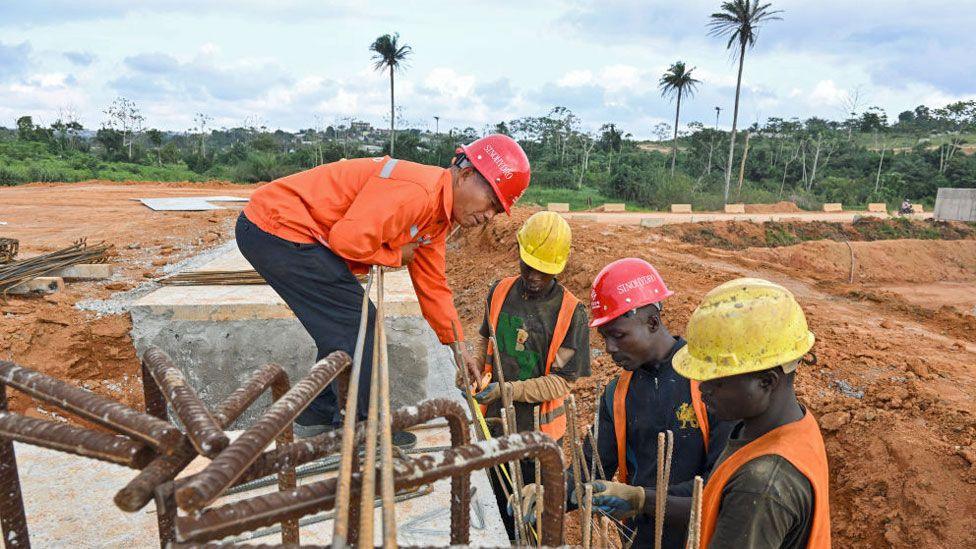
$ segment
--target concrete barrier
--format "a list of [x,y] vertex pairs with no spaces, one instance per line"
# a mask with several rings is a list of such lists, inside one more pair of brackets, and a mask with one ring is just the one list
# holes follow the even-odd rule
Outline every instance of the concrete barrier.
[[671,204],[670,209],[671,213],[692,213],[692,204]]
[[602,212],[625,212],[625,203],[605,203],[602,207]]
[[653,228],[660,227],[666,224],[666,220],[663,218],[655,218],[649,217],[647,218],[642,218],[640,222],[641,227],[649,228]]
[[724,207],[724,212],[728,213],[745,214],[745,205],[741,203],[736,204],[726,204]]
[[919,204],[912,204],[912,213],[924,213],[924,209],[923,205]]
[[938,220],[944,220],[967,221],[972,222],[976,221],[976,189],[939,188],[937,196],[934,217]]
[[887,205],[884,203],[869,203],[867,211],[877,213],[887,213]]
[[553,212],[570,212],[569,203],[547,203],[547,210]]
[[843,211],[842,203],[824,203],[822,209],[823,212],[830,212],[834,213]]

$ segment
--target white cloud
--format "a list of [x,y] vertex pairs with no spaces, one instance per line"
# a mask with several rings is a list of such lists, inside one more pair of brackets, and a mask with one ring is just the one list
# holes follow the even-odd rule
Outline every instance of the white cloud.
[[617,64],[602,68],[599,73],[597,84],[610,92],[636,89],[642,85],[642,72],[639,68],[629,65]]
[[585,85],[592,83],[593,79],[593,72],[587,69],[580,69],[576,70],[572,70],[568,72],[556,81],[557,85],[567,87],[573,87]]
[[827,106],[837,107],[842,106],[844,101],[847,96],[847,92],[837,87],[833,80],[828,80],[819,81],[809,95],[809,100],[814,104],[821,104]]

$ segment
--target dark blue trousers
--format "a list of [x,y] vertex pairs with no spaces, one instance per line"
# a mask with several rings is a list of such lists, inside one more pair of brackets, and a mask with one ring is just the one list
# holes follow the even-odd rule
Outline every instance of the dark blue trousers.
[[[294,243],[265,232],[253,223],[242,213],[236,224],[236,241],[242,254],[288,305],[311,336],[317,347],[317,361],[335,350],[342,350],[353,356],[359,327],[364,290],[343,260],[323,245]],[[302,425],[342,425],[342,411],[338,406],[337,385],[334,381],[328,388],[318,395],[306,410],[295,420]],[[365,419],[369,398],[375,314],[375,306],[370,301],[368,320],[357,399],[359,419]],[[268,333],[266,337],[272,338],[276,335]]]

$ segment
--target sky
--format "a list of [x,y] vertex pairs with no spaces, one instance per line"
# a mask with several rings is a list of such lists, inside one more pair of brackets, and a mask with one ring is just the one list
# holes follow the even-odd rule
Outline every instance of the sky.
[[[478,129],[517,117],[545,115],[553,106],[566,106],[579,116],[584,130],[594,131],[609,122],[639,138],[651,137],[655,124],[674,121],[674,104],[657,88],[661,75],[674,61],[685,61],[701,83],[695,96],[683,99],[681,127],[692,121],[715,125],[715,107],[721,107],[719,127],[730,127],[737,66],[723,39],[708,36],[707,18],[721,3],[717,0],[496,0],[492,2],[244,0],[4,0],[0,5],[0,126],[10,127],[25,113],[46,125],[70,111],[89,129],[105,123],[104,111],[117,96],[133,100],[144,115],[146,126],[181,132],[193,127],[196,112],[213,118],[212,127],[251,125],[290,130],[344,123],[351,118],[382,126],[389,124],[389,76],[374,69],[369,46],[378,35],[397,32],[413,51],[405,68],[396,75],[396,99],[405,125],[434,130],[437,115],[440,129],[471,127]],[[739,127],[775,117],[846,118],[845,99],[857,94],[861,110],[876,105],[893,117],[920,104],[938,107],[957,100],[976,99],[976,0],[770,0],[782,19],[760,27],[757,44],[746,53]]]

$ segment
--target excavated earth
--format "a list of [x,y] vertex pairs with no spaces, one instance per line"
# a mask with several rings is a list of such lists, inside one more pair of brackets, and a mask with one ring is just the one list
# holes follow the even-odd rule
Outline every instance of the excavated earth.
[[[654,229],[573,221],[574,251],[561,281],[585,302],[593,276],[608,262],[626,256],[639,256],[656,265],[675,294],[665,306],[665,319],[674,333],[681,334],[694,307],[710,288],[738,276],[761,276],[783,284],[795,292],[817,337],[818,365],[801,370],[797,382],[801,400],[817,415],[826,438],[831,470],[831,495],[834,544],[838,547],[976,547],[976,295],[976,243],[968,226],[941,228],[938,236],[922,226],[915,238],[892,240],[852,234],[903,234],[876,227],[871,231],[857,223],[830,227],[810,224],[793,231],[747,223],[677,225]],[[45,297],[9,298],[0,304],[0,359],[16,361],[138,407],[142,404],[138,364],[129,337],[130,319],[90,300],[120,300],[145,288],[147,281],[182,260],[233,237],[234,209],[199,212],[151,212],[131,197],[229,194],[247,196],[255,187],[209,184],[118,184],[93,182],[67,185],[33,185],[0,190],[0,235],[21,239],[22,256],[50,252],[80,237],[114,243],[118,275],[107,281],[69,283],[64,292]],[[533,210],[517,209],[511,218],[497,218],[487,228],[460,233],[449,245],[448,274],[466,330],[474,330],[483,313],[485,293],[492,281],[517,272],[516,228]],[[593,377],[580,380],[574,388],[584,425],[592,422],[595,389],[612,379],[618,370],[604,353],[601,338],[592,332]],[[53,410],[15,393],[12,409],[50,420]],[[575,512],[568,515],[568,542],[579,541]]]

